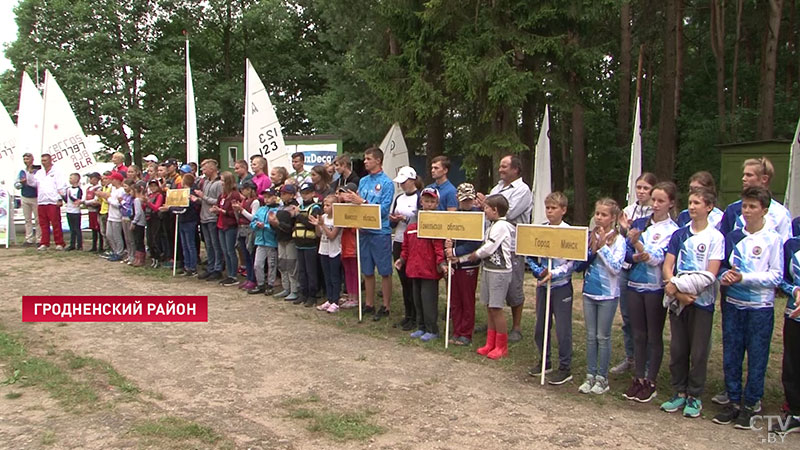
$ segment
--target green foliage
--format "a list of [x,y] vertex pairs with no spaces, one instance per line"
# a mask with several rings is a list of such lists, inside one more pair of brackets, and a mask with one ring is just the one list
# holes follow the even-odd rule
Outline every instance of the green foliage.
[[[16,10],[20,36],[5,52],[15,68],[0,75],[0,98],[11,112],[16,109],[19,81],[23,69],[42,80],[43,68],[53,70],[88,134],[97,134],[110,149],[182,158],[185,149],[184,56],[185,31],[190,39],[202,157],[216,157],[218,138],[243,133],[244,58],[250,58],[268,89],[286,134],[337,133],[344,139],[346,152],[357,152],[380,141],[392,122],[400,122],[412,153],[438,152],[465,157],[464,169],[475,174],[481,156],[495,157],[502,152],[530,152],[522,126],[533,126],[522,110],[535,111],[536,123],[546,102],[551,107],[552,151],[567,151],[553,163],[555,172],[567,167],[566,191],[587,190],[589,200],[601,195],[625,197],[629,146],[617,144],[617,113],[631,105],[620,105],[620,10],[625,1],[631,5],[633,71],[629,85],[633,93],[640,45],[644,52],[643,82],[644,170],[653,170],[661,102],[665,3],[650,0],[467,0],[208,0],[22,0]],[[766,15],[758,2],[746,1],[742,15],[741,38],[736,40],[736,2],[726,2],[724,39],[726,111],[722,133],[717,112],[715,60],[710,43],[711,16],[707,3],[684,2],[682,93],[678,113],[678,144],[675,180],[682,186],[695,169],[718,173],[717,144],[755,139],[758,113],[761,54]],[[798,27],[795,2],[785,2],[779,50],[774,130],[776,137],[791,137],[797,116],[800,73],[797,55]],[[572,107],[578,103],[583,106],[587,162],[587,187],[572,184]],[[739,43],[737,69],[733,70],[734,47]],[[736,99],[732,96],[736,76]]]

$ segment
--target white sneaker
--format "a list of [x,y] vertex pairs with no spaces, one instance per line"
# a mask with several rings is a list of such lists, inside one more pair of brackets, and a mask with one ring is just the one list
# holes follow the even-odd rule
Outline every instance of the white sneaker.
[[64,247],[60,245],[56,245],[55,248],[56,251],[63,251],[64,249]]
[[49,248],[47,246],[43,245],[39,245],[37,249],[39,251],[45,251]]
[[318,311],[327,311],[331,304],[330,302],[326,301],[326,302],[316,307]]
[[330,305],[327,310],[328,313],[334,313],[338,312],[340,308],[339,307],[337,304],[334,303]]
[[599,375],[595,377],[595,384],[591,389],[591,393],[599,395],[603,394],[609,390],[608,379]]
[[590,374],[587,374],[584,382],[578,389],[580,393],[586,394],[590,393],[595,383],[595,376]]

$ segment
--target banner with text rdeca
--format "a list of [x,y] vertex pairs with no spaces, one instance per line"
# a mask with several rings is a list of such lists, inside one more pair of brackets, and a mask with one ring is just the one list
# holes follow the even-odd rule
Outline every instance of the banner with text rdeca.
[[367,204],[357,205],[345,203],[335,203],[333,206],[333,219],[335,227],[369,229],[380,230],[382,227],[380,205],[374,204]]
[[566,227],[518,224],[516,234],[516,254],[521,255],[586,261],[588,248],[588,227]]
[[418,237],[423,238],[454,239],[463,240],[482,241],[484,237],[484,213],[476,211],[418,211]]

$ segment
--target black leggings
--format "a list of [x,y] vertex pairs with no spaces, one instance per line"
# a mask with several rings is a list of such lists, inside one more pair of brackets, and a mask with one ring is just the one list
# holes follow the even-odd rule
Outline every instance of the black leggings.
[[151,258],[159,260],[161,259],[160,243],[161,230],[161,221],[157,213],[154,213],[147,222],[147,245],[148,245]]
[[643,293],[627,290],[628,311],[633,333],[634,341],[635,377],[640,378],[645,378],[655,383],[662,361],[663,355],[663,332],[667,311],[662,305],[663,292],[651,292]]
[[145,230],[145,226],[135,225],[132,231],[135,250],[137,252],[144,252],[145,250],[144,238]]
[[[416,321],[417,317],[412,291],[412,282],[406,275],[405,268],[405,264],[401,269],[397,270],[398,275],[401,285],[405,311],[405,318]],[[402,247],[402,242],[393,242],[393,262],[400,258]]]

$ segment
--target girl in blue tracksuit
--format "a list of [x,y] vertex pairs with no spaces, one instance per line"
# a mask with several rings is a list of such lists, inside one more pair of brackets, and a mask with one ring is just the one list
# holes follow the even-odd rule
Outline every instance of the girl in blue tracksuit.
[[611,351],[610,334],[619,296],[619,276],[625,256],[625,240],[617,230],[617,222],[619,215],[619,205],[612,199],[602,198],[596,202],[594,215],[595,227],[590,233],[588,260],[579,266],[578,270],[585,268],[583,295],[584,313],[587,336],[587,375],[585,381],[579,388],[579,392],[586,393],[602,394],[608,391],[608,369]]
[[634,340],[634,377],[631,385],[623,395],[627,399],[645,403],[657,396],[655,383],[663,357],[663,332],[666,316],[666,310],[663,305],[662,266],[669,242],[672,235],[678,227],[669,215],[676,201],[677,188],[673,182],[661,182],[656,184],[651,193],[652,215],[633,222],[627,237],[626,261],[632,264],[626,285],[629,316],[631,322]]

